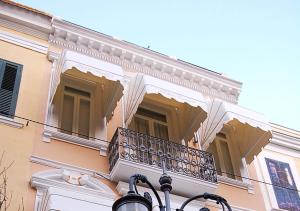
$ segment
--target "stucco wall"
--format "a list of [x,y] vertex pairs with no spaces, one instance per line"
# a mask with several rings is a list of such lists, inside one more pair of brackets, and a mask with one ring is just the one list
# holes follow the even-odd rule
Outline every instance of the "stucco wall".
[[[0,41],[0,58],[23,65],[22,74],[15,115],[39,121],[43,121],[44,118],[45,104],[47,97],[49,80],[50,66],[45,54],[39,53],[26,48],[15,45],[4,41]],[[13,161],[13,166],[8,171],[8,184],[9,190],[12,194],[12,202],[9,210],[18,210],[19,203],[20,205],[23,197],[25,202],[26,201],[29,182],[28,184],[31,175],[30,168],[29,158],[32,153],[33,143],[40,136],[42,126],[31,123],[29,125],[19,129],[1,124],[0,127],[0,152],[5,151],[4,164],[7,164]],[[0,27],[0,30],[12,33],[19,34],[11,30],[7,30]],[[16,118],[15,120],[26,125],[26,121]],[[26,35],[26,38],[33,38],[31,37]]]

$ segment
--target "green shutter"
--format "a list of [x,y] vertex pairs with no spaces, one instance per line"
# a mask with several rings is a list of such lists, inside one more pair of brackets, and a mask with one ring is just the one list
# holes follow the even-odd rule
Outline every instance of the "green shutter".
[[20,81],[21,77],[21,72],[22,66],[14,63],[8,62],[4,60],[0,61],[0,114],[9,117],[13,118],[15,114],[16,105],[19,88]]

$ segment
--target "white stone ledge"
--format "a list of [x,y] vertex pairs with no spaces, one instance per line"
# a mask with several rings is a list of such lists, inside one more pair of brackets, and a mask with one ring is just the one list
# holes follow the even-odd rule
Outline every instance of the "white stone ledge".
[[44,134],[44,138],[43,141],[47,142],[51,142],[51,139],[55,139],[56,140],[65,142],[69,143],[74,144],[92,149],[98,150],[100,151],[100,155],[105,156],[107,155],[108,142],[96,140],[90,140],[82,138],[81,138],[77,136],[66,134],[61,132],[48,129],[44,129],[43,136]]
[[248,190],[248,192],[253,194],[254,192],[254,188],[252,184],[250,183],[245,182],[238,180],[232,179],[225,176],[222,176],[218,175],[218,182],[221,183],[237,187],[239,188]]
[[19,128],[19,129],[24,127],[24,124],[19,122],[15,120],[4,116],[0,116],[0,124],[4,124],[11,127],[18,128]]

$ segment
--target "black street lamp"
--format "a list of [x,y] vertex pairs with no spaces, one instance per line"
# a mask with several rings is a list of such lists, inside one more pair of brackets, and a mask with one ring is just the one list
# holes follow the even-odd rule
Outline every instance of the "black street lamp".
[[[147,192],[144,193],[144,196],[141,196],[138,191],[136,186],[138,182],[141,182],[147,184],[154,194],[157,199],[159,206],[160,211],[171,211],[170,204],[170,199],[169,195],[172,188],[171,184],[172,180],[171,177],[166,174],[165,170],[164,161],[163,164],[163,173],[159,180],[160,186],[160,190],[164,192],[165,198],[165,207],[163,204],[157,192],[153,186],[148,180],[146,176],[140,174],[136,174],[130,177],[129,190],[127,195],[119,199],[113,204],[112,211],[152,211],[152,199],[149,193]],[[210,199],[216,201],[216,203],[221,205],[224,211],[227,206],[228,211],[232,211],[231,207],[223,197],[213,194],[205,193],[191,198],[186,200],[179,209],[176,209],[176,211],[184,211],[185,206],[192,201],[201,198],[206,199]],[[198,211],[209,211],[208,208],[203,207]]]

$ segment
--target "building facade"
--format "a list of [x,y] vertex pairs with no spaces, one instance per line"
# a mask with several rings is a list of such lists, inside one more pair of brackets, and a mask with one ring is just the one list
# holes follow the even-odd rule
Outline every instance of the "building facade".
[[[146,175],[157,189],[163,159],[173,182],[173,188],[171,196],[171,207],[175,210],[188,198],[205,192],[216,193],[226,198],[234,210],[275,210],[284,209],[294,206],[286,203],[282,195],[288,195],[294,204],[299,202],[299,192],[282,193],[287,189],[273,188],[255,181],[259,180],[274,184],[279,181],[281,186],[288,184],[291,190],[299,188],[299,149],[293,149],[293,155],[289,154],[295,142],[299,145],[299,133],[270,123],[263,115],[237,105],[242,84],[223,75],[206,69],[68,22],[29,7],[5,0],[0,2],[0,148],[4,153],[3,166],[14,164],[7,170],[8,180],[8,188],[13,194],[9,210],[17,210],[23,203],[26,210],[42,211],[55,210],[68,211],[109,210],[116,199],[127,193],[129,178],[132,174],[139,173]],[[205,206],[213,210],[220,210],[219,206],[211,201],[197,201],[185,209],[193,211]],[[289,161],[275,159],[276,153],[283,154]],[[280,180],[280,171],[286,172],[285,183]],[[157,203],[154,199],[154,209],[158,210]],[[297,206],[290,210],[300,210]],[[140,186],[141,191],[148,189]]]
[[258,179],[265,183],[260,183],[261,189],[265,203],[265,210],[291,210],[296,211],[300,210],[300,201],[299,192],[300,182],[299,178],[300,163],[299,154],[300,150],[299,146],[300,140],[300,135],[299,131],[292,130],[276,124],[272,124],[272,132],[273,136],[270,142],[257,157],[254,163],[258,175]]

